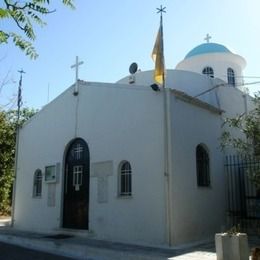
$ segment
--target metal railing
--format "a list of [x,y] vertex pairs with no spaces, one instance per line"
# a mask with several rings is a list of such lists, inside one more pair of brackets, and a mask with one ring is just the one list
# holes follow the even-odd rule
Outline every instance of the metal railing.
[[256,186],[252,178],[253,174],[260,169],[260,160],[255,157],[247,156],[234,155],[232,156],[227,156],[225,164],[226,179],[227,205],[228,221],[230,226],[239,226],[242,231],[252,234],[260,235],[260,187]]

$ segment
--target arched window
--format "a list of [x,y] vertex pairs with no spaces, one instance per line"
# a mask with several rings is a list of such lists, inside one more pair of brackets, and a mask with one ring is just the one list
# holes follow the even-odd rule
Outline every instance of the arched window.
[[131,196],[132,194],[132,177],[131,179],[132,172],[130,163],[127,161],[125,161],[121,163],[119,169],[119,196]]
[[212,68],[210,67],[205,67],[202,72],[203,74],[208,76],[214,78],[214,72]]
[[210,186],[210,176],[209,157],[208,153],[204,147],[201,144],[196,147],[196,162],[197,178],[197,182],[198,186],[203,186],[205,187]]
[[232,68],[228,68],[227,70],[227,74],[228,84],[233,85],[231,86],[235,86],[235,74],[233,69]]
[[33,189],[33,197],[41,197],[42,193],[42,174],[41,170],[37,169],[34,174]]

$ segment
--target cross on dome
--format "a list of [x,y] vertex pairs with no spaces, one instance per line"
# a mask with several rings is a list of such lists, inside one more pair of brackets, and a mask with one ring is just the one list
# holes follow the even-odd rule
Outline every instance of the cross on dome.
[[206,37],[204,39],[208,44],[209,42],[212,37],[207,33]]

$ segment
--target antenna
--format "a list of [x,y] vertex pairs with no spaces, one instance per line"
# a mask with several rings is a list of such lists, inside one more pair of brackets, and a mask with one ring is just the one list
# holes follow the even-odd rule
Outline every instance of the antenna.
[[47,96],[47,103],[49,103],[49,99],[50,87],[50,83],[48,83]]

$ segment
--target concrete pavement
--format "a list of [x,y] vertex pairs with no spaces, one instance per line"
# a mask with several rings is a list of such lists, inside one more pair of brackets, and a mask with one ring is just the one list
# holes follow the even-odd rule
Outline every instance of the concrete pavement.
[[65,257],[63,256],[59,256],[48,253],[41,252],[36,250],[33,250],[15,245],[13,245],[5,243],[0,242],[0,260],[21,260],[25,259],[26,260],[72,260],[72,258]]
[[[94,239],[88,237],[87,232],[69,232],[65,230],[57,230],[58,237],[48,234],[43,234],[31,232],[20,231],[10,227],[11,219],[0,219],[0,242],[17,245],[22,247],[41,251],[62,256],[70,257],[73,259],[100,260],[168,260],[216,260],[215,246],[214,242],[201,244],[201,245],[187,247],[182,249],[175,249],[167,247],[159,247],[143,246],[114,242]],[[260,237],[249,237],[249,242],[250,248],[260,246]]]
[[[64,230],[60,230],[55,233],[59,236],[53,236],[49,234],[43,234],[31,232],[26,232],[13,229],[7,224],[10,224],[10,220],[4,219],[6,220],[0,219],[0,241],[6,243],[17,245],[27,248],[41,251],[63,256],[70,257],[74,259],[103,260],[168,260],[216,260],[215,246],[213,242],[182,249],[174,249],[167,247],[155,247],[134,245],[107,241],[90,238],[84,235],[84,233],[76,236],[76,233],[69,233]],[[251,246],[259,245],[260,238],[250,239]]]
[[108,260],[122,260],[120,259],[129,260],[164,260],[168,259],[175,260],[215,260],[216,256],[214,250],[214,243],[209,243],[193,248],[180,249],[178,250],[166,247],[162,248],[145,246],[141,246],[93,239],[85,236],[81,234],[80,236],[71,235],[61,230],[57,232],[58,236],[53,236],[31,232],[27,232],[16,230],[10,227],[10,219],[0,219],[0,241],[6,243],[17,245],[27,248],[64,256],[71,257],[74,259]]

